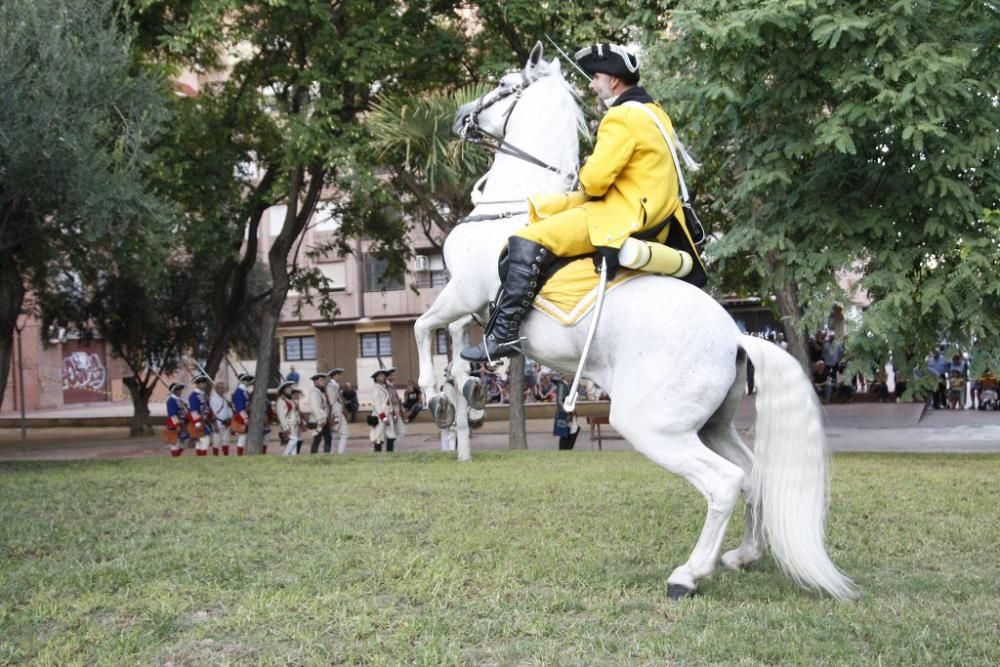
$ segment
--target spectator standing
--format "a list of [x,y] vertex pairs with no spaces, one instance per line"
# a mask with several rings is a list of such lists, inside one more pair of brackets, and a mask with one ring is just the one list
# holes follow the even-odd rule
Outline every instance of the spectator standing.
[[818,361],[823,360],[823,349],[826,337],[825,333],[821,331],[817,331],[812,338],[807,341],[807,350],[810,362],[814,365]]
[[[963,381],[962,394],[959,399],[957,406],[951,409],[964,409],[965,405],[965,392],[969,379],[969,362],[963,355],[956,353],[952,357],[949,367],[949,378],[953,377],[957,374]],[[951,393],[952,387],[949,380],[949,403],[951,403]]]
[[524,364],[524,379],[525,395],[527,400],[533,400],[534,391],[538,381],[538,364],[534,360],[526,358]]
[[290,370],[285,379],[290,382],[294,385],[298,383],[301,379],[299,374],[296,370],[294,366],[290,366]]
[[230,426],[233,415],[233,409],[226,396],[227,386],[225,382],[219,381],[214,384],[214,389],[210,396],[209,401],[215,420],[212,438],[212,445],[213,455],[218,455],[220,448],[224,456],[229,456]]
[[569,392],[570,386],[560,375],[556,374],[553,379],[553,383],[556,389],[556,409],[553,430],[553,435],[559,437],[558,450],[573,450],[580,428],[575,411],[567,413],[563,408],[563,404]]
[[932,404],[934,409],[940,409],[946,406],[946,385],[950,364],[946,357],[942,354],[942,350],[939,348],[934,350],[927,360],[927,368],[935,378],[937,382],[936,388],[932,394]]
[[314,454],[318,453],[320,440],[324,441],[324,452],[329,453],[332,439],[329,422],[330,416],[330,407],[326,392],[326,387],[329,381],[327,373],[315,373],[309,378],[313,381],[313,385],[309,390],[308,396],[309,410],[309,428],[314,429],[315,433],[311,444],[310,453]]
[[950,371],[948,383],[948,408],[953,410],[964,409],[964,398],[966,383],[964,376],[958,371]]
[[350,383],[345,383],[343,388],[341,394],[346,412],[350,415],[350,423],[356,423],[356,416],[359,409],[359,399],[356,391]]
[[411,378],[404,393],[404,399],[402,405],[404,423],[412,422],[423,408],[423,402],[422,393],[416,382]]

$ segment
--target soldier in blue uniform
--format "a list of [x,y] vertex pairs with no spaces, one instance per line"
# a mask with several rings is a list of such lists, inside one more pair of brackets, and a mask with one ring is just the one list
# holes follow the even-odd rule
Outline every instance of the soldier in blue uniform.
[[184,428],[188,408],[180,395],[186,385],[176,382],[169,385],[169,395],[166,402],[167,417],[166,426],[167,430],[178,432],[178,439],[171,444],[171,457],[178,457],[182,455],[183,449],[183,441],[187,439],[187,434]]
[[212,384],[211,378],[205,375],[199,375],[193,381],[195,388],[190,395],[188,402],[189,406],[188,421],[193,427],[191,436],[197,438],[196,451],[196,456],[207,456],[211,440],[213,416],[209,403],[208,392]]
[[[237,456],[243,456],[246,443],[246,430],[249,423],[249,409],[251,398],[249,387],[254,381],[254,376],[248,373],[243,373],[238,376],[239,383],[232,395],[232,404],[234,413],[232,422],[233,431],[237,433]],[[266,453],[266,445],[264,445],[264,453]]]

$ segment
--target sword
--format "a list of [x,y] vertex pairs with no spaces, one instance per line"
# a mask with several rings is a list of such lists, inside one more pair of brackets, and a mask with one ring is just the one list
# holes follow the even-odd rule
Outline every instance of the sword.
[[562,406],[564,411],[568,413],[574,411],[577,399],[579,385],[591,344],[595,334],[597,325],[602,309],[607,283],[607,259],[602,257],[602,260],[597,300],[591,324],[581,355],[577,370],[569,393]]
[[577,64],[546,32],[545,36],[552,45],[557,49],[558,53],[578,71],[588,82],[591,81],[591,76],[589,75],[583,70]]

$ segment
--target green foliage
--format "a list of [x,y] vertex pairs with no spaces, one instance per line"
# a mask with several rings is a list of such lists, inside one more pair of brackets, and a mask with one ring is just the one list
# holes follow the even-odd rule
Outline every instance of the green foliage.
[[[989,665],[997,663],[998,590],[996,455],[834,455],[828,542],[833,559],[860,584],[862,596],[858,603],[842,604],[798,588],[768,557],[746,572],[717,571],[695,599],[675,604],[666,599],[666,577],[687,558],[705,518],[705,501],[689,484],[632,452],[477,452],[475,463],[459,465],[448,454],[325,457],[179,458],[1,464],[0,469],[0,661],[5,664],[374,665],[530,664],[633,665]],[[723,543],[728,550],[738,543],[743,526],[738,510]]]
[[996,49],[998,12],[992,3],[815,2],[689,0],[664,16],[666,23],[647,35],[651,89],[665,103],[706,168],[694,183],[710,206],[702,218],[725,237],[711,249],[725,276],[766,293],[788,283],[796,285],[807,314],[817,303],[826,306],[839,270],[862,272],[860,285],[873,301],[848,345],[864,359],[922,361],[923,353],[942,339],[967,347],[974,340],[982,362],[1000,363],[996,217],[988,211],[1000,208],[1000,104],[1000,51]]
[[160,246],[164,229],[161,209],[144,187],[143,171],[149,159],[147,148],[166,116],[156,78],[132,74],[128,40],[114,25],[111,0],[83,3],[68,0],[5,0],[0,6],[0,91],[0,199],[0,262],[17,267],[26,287],[44,293],[49,279],[68,267],[81,273],[114,261],[147,263]]

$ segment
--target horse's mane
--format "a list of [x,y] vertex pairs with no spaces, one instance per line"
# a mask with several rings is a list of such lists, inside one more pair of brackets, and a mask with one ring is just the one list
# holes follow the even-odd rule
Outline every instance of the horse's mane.
[[536,70],[539,77],[526,91],[522,104],[537,99],[543,101],[548,130],[545,135],[545,143],[555,149],[552,154],[559,156],[556,166],[564,173],[576,173],[579,167],[579,136],[589,136],[589,130],[586,123],[584,114],[574,90],[564,77],[557,61],[547,62],[542,60]]

